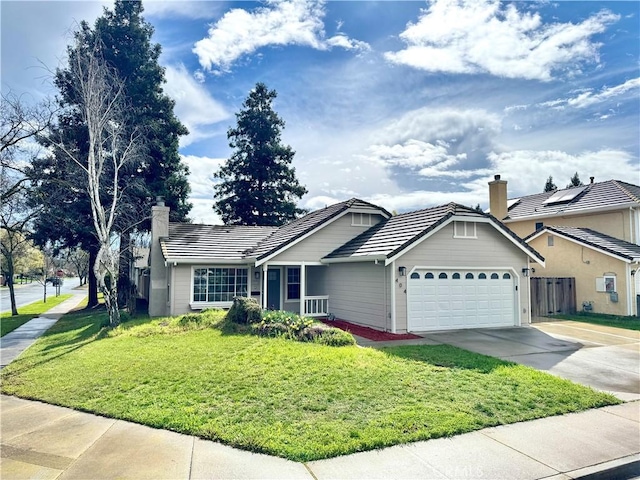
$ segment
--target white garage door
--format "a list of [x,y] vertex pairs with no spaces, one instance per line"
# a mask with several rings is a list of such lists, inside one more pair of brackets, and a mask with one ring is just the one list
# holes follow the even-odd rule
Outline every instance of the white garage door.
[[408,331],[419,331],[507,326],[516,326],[515,315],[515,281],[512,273],[504,270],[496,270],[476,271],[424,269],[414,271],[409,275],[407,292],[408,304]]

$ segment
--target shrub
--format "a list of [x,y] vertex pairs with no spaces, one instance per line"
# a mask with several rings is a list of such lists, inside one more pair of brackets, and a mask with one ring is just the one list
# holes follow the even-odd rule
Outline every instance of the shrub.
[[355,340],[351,334],[338,329],[334,327],[330,327],[320,323],[315,323],[312,319],[300,316],[292,312],[278,311],[270,311],[263,313],[262,321],[252,326],[253,332],[262,336],[277,337],[279,336],[305,342],[313,342],[330,346],[342,346],[355,344]]
[[252,324],[260,322],[262,318],[262,311],[258,303],[255,299],[247,297],[235,297],[232,306],[227,313],[226,319],[234,323],[243,324]]
[[332,346],[344,346],[355,345],[356,342],[352,334],[334,327],[329,327],[323,329],[320,334],[314,340],[314,342],[325,345]]

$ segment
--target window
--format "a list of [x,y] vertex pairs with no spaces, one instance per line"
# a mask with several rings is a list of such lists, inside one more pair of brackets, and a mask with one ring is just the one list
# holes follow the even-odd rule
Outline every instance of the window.
[[468,273],[465,275],[465,279],[474,279],[474,277],[473,273]]
[[452,275],[452,279],[459,279],[461,278],[459,273],[455,272],[457,273],[455,273]]
[[419,279],[420,277],[419,273],[413,272],[410,277],[412,279]]
[[193,302],[231,302],[235,296],[247,296],[248,291],[247,287],[248,271],[246,268],[195,268],[193,280]]
[[352,213],[352,226],[371,226],[373,225],[372,220],[372,216],[371,214],[359,213]]
[[535,225],[535,230],[538,231],[542,229],[543,227],[543,222],[536,222]]
[[511,275],[508,273],[504,273],[503,275],[503,279],[511,279]]
[[446,279],[448,278],[447,274],[443,272],[444,273],[440,273],[438,278],[441,279]]
[[554,237],[551,235],[549,235],[548,238],[548,246],[554,246]]
[[492,280],[495,279],[499,279],[499,275],[496,273],[492,273],[490,277]]
[[428,271],[425,275],[425,279],[434,279],[434,277],[433,273],[429,272]]
[[288,267],[287,270],[287,300],[296,300],[300,299],[300,267]]
[[604,281],[605,291],[608,293],[612,293],[617,291],[616,288],[616,276],[612,275],[605,275],[604,277]]
[[476,238],[476,222],[465,222],[455,221],[454,224],[454,238]]
[[481,273],[478,275],[478,279],[486,279],[487,277],[485,273]]

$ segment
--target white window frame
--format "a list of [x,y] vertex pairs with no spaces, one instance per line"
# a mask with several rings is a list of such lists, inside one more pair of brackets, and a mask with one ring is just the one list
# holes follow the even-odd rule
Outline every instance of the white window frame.
[[[238,292],[238,270],[242,270],[246,271],[245,296],[249,297],[251,292],[251,281],[249,277],[250,269],[247,265],[203,265],[201,266],[193,266],[191,270],[190,306],[194,309],[201,309],[211,307],[229,308],[233,304],[233,300],[220,300],[222,301],[209,300],[209,293],[208,291],[209,285],[208,281],[210,269],[234,269],[235,271],[233,296],[242,296],[242,292]],[[203,270],[207,270],[207,279],[205,296],[206,300],[195,300],[195,274],[196,270]]]
[[477,231],[476,222],[460,221],[454,221],[454,238],[477,239]]
[[[302,267],[298,266],[288,266],[285,270],[286,279],[285,280],[285,301],[299,301],[302,295],[301,272]],[[299,282],[296,284],[299,285],[299,294],[298,298],[293,298],[289,297],[289,290],[288,288],[290,284],[289,281],[289,270],[295,270],[298,269],[298,276]],[[297,283],[291,282],[292,286]]]
[[360,213],[352,212],[352,221],[351,226],[373,226],[372,219],[372,214],[368,213]]
[[[613,293],[617,292],[617,282],[616,275],[605,275],[603,276],[604,282],[604,291],[607,293]],[[610,283],[608,282],[612,281],[612,285],[613,289],[607,288]]]

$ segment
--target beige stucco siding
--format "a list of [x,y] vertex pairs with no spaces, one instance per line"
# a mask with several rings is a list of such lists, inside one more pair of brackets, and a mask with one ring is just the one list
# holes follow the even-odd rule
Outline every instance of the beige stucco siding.
[[631,215],[631,209],[626,209],[622,210],[586,215],[573,215],[565,217],[561,216],[513,222],[508,221],[505,223],[510,229],[523,238],[535,232],[535,226],[537,222],[542,222],[544,226],[565,226],[589,228],[602,233],[630,242],[635,243],[637,215]]
[[[626,275],[627,267],[625,263],[612,257],[562,238],[558,236],[545,233],[534,239],[529,244],[546,258],[546,268],[536,267],[535,277],[575,277],[577,310],[582,310],[583,302],[592,302],[594,312],[618,315],[627,315],[627,292]],[[596,291],[596,278],[601,277],[606,273],[616,274],[616,288],[618,295],[618,302],[612,302],[608,293]],[[549,246],[549,237],[553,237],[553,246]]]
[[385,268],[383,263],[376,265],[372,262],[355,262],[347,264],[331,264],[328,268],[326,277],[327,281],[327,292],[329,296],[329,310],[337,318],[383,330],[388,329],[387,310],[385,303],[387,289],[385,283]]
[[[284,252],[268,260],[268,264],[286,264],[289,262],[318,262],[326,255],[371,227],[365,226],[352,226],[352,219],[351,212],[347,214],[334,221],[300,242],[287,248]],[[383,217],[379,215],[372,215],[372,222],[375,224],[382,220]]]
[[[526,279],[522,277],[521,271],[527,264],[528,256],[520,249],[489,224],[477,223],[477,239],[455,238],[452,222],[419,244],[395,261],[396,295],[396,322],[398,332],[404,332],[407,328],[407,304],[406,283],[411,271],[415,267],[466,267],[507,268],[511,268],[519,291],[519,306],[520,318],[513,323],[528,324],[530,320],[529,309],[529,289]],[[398,269],[401,265],[407,268],[407,277],[398,277]]]

